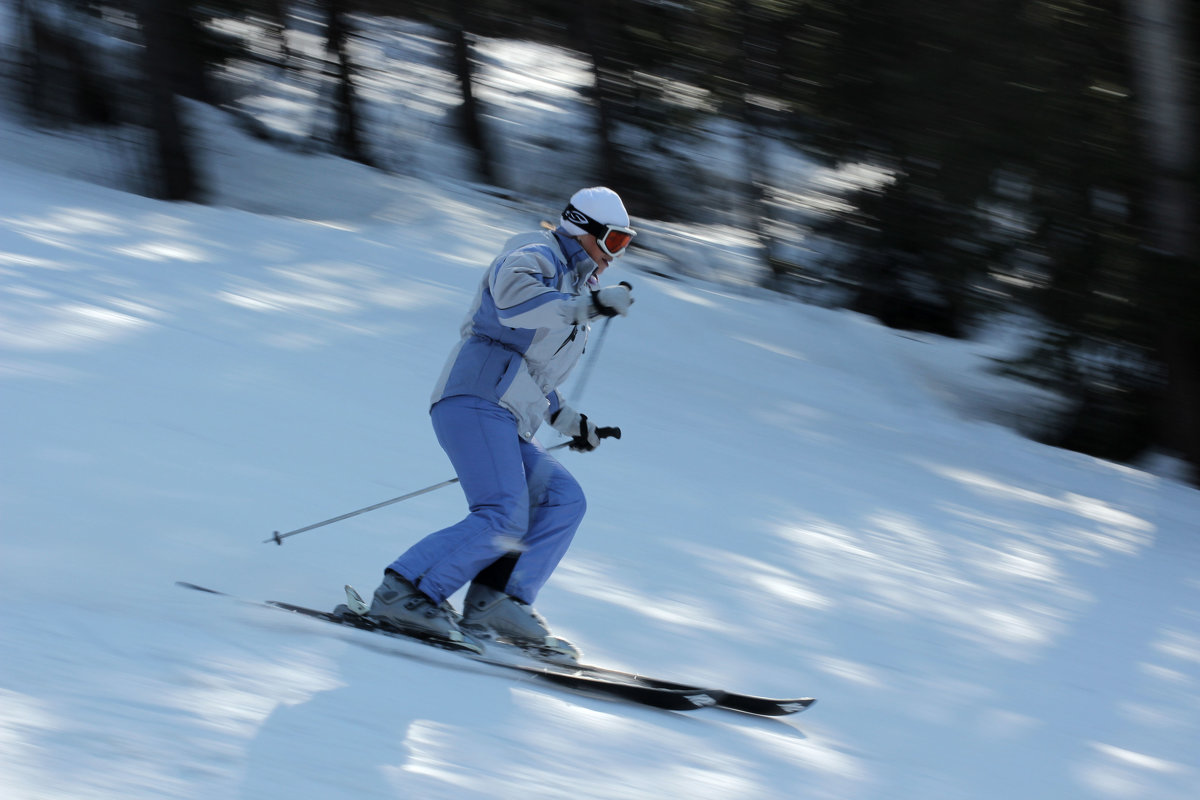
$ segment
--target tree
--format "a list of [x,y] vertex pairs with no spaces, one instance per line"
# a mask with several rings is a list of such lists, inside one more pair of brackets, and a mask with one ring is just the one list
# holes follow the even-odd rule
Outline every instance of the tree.
[[810,85],[795,85],[816,120],[806,138],[832,163],[868,163],[891,177],[880,186],[862,190],[850,198],[854,209],[824,227],[849,249],[851,256],[841,267],[842,279],[855,291],[851,306],[896,325],[960,336],[973,317],[979,298],[975,288],[993,260],[989,217],[982,208],[997,170],[1020,157],[1021,137],[1012,135],[1028,98],[1017,79],[1025,53],[1018,47],[1025,33],[1018,0],[985,0],[969,4],[948,0],[932,0],[913,7],[859,0],[842,4],[820,3],[814,14]]
[[23,35],[20,40],[20,57],[25,69],[25,104],[37,122],[44,124],[71,124],[100,125],[113,123],[117,116],[116,101],[111,87],[106,83],[103,71],[97,68],[86,46],[77,35],[77,29],[88,24],[87,9],[77,5],[63,6],[52,4],[31,5],[29,0],[17,0],[16,18]]
[[494,161],[486,132],[482,123],[482,116],[475,95],[470,36],[475,19],[470,4],[464,0],[453,0],[453,12],[454,20],[451,26],[451,33],[454,56],[454,69],[458,82],[462,101],[460,119],[465,137],[477,156],[477,172],[487,184],[496,184]]
[[771,133],[764,104],[781,96],[782,90],[779,60],[781,20],[750,0],[736,0],[736,12],[741,34],[741,41],[736,60],[741,86],[741,101],[739,108],[746,170],[747,204],[749,226],[762,254],[762,261],[770,268],[777,285],[786,282],[789,270],[776,255],[771,226],[772,213],[768,200],[769,173],[765,145]]
[[360,135],[361,125],[357,95],[354,83],[355,70],[348,54],[348,44],[349,30],[345,20],[346,0],[321,0],[325,11],[328,48],[335,58],[336,82],[334,98],[334,129],[332,141],[334,152],[341,156],[368,166],[375,166],[373,159],[369,155]]
[[1194,276],[1200,261],[1200,203],[1197,198],[1196,114],[1197,89],[1188,82],[1196,67],[1185,33],[1190,30],[1183,5],[1175,0],[1126,0],[1130,22],[1131,56],[1142,140],[1145,151],[1146,243],[1156,274],[1155,283],[1164,286],[1170,294],[1163,298],[1167,311],[1160,335],[1161,357],[1166,369],[1162,433],[1164,443],[1185,455],[1196,470],[1194,479],[1200,483],[1200,325],[1195,322],[1200,304],[1200,281]]
[[180,54],[190,53],[189,34],[192,24],[189,5],[183,1],[142,0],[137,9],[143,33],[142,64],[147,87],[150,118],[155,143],[156,185],[153,194],[167,200],[197,200],[201,193],[201,185],[193,161],[187,130],[181,118],[175,94],[181,84],[192,85],[184,76],[191,73],[186,58],[181,65]]
[[618,107],[624,89],[619,59],[613,54],[621,50],[615,44],[618,38],[619,20],[613,12],[622,10],[611,6],[599,10],[589,3],[581,3],[574,6],[574,15],[571,22],[591,62],[594,81],[593,98],[596,114],[596,134],[598,145],[601,183],[624,188],[637,183],[636,176],[627,169],[628,162],[616,140],[615,128],[620,114]]

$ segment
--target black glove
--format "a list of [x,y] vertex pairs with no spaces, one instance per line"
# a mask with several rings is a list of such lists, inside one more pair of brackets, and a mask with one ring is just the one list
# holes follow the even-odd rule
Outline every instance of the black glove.
[[598,290],[586,291],[576,296],[569,304],[568,319],[575,324],[584,324],[597,319],[627,314],[633,300],[631,292],[632,288],[627,281],[618,285],[605,287]]
[[604,317],[611,317],[619,314],[623,316],[627,314],[633,300],[630,284],[623,282],[619,285],[606,287],[591,292],[592,302],[597,312]]
[[593,450],[600,444],[600,438],[596,425],[588,420],[587,416],[579,413],[569,406],[562,406],[550,419],[552,426],[561,433],[571,438],[570,449],[582,452],[588,452]]

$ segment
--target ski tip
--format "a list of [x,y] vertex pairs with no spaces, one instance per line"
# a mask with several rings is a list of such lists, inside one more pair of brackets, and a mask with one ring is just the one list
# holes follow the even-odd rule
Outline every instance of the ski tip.
[[732,709],[763,716],[783,716],[801,712],[805,710],[816,702],[815,698],[799,698],[787,700],[768,700],[744,698],[726,698],[722,704]]
[[726,709],[758,716],[778,717],[797,713],[803,711],[816,702],[815,698],[774,698],[754,696],[721,690],[716,690],[719,706]]
[[217,595],[223,595],[224,593],[216,590],[185,581],[176,581],[175,585],[180,587]]
[[801,698],[794,700],[780,703],[780,710],[784,713],[794,713],[802,711],[808,708],[816,702],[816,698]]

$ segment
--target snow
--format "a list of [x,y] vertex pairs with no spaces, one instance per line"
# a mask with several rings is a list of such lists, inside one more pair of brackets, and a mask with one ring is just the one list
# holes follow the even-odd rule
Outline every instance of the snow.
[[897,333],[855,314],[809,306],[732,282],[666,276],[686,254],[744,275],[744,248],[728,229],[688,230],[648,221],[635,249],[608,276],[633,282],[637,304],[609,330],[578,405],[601,424],[622,426],[624,438],[563,459],[588,491],[589,514],[567,558],[538,601],[541,611],[594,662],[762,694],[818,696],[812,709],[788,719],[760,719],[709,709],[684,715],[635,707],[478,670],[450,656],[175,588],[184,579],[246,596],[332,607],[346,582],[370,592],[387,563],[417,538],[462,516],[462,495],[454,486],[271,545],[263,539],[452,477],[427,421],[427,399],[483,268],[506,236],[556,214],[556,203],[501,198],[454,180],[384,174],[324,156],[281,151],[242,135],[214,110],[188,106],[211,148],[205,158],[216,205],[165,204],[96,184],[96,137],[27,132],[2,115],[0,218],[0,603],[0,785],[6,798],[650,798],[1144,798],[1189,800],[1200,793],[1200,494],[1168,477],[1035,444],[1013,429],[1041,397],[985,370],[1016,333],[965,343]]

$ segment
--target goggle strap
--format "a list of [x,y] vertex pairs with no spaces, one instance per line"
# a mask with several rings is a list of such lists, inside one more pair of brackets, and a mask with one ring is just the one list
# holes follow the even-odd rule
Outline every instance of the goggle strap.
[[581,228],[586,232],[598,238],[602,237],[607,232],[608,226],[598,222],[585,213],[576,208],[573,204],[569,203],[562,214],[563,218]]

